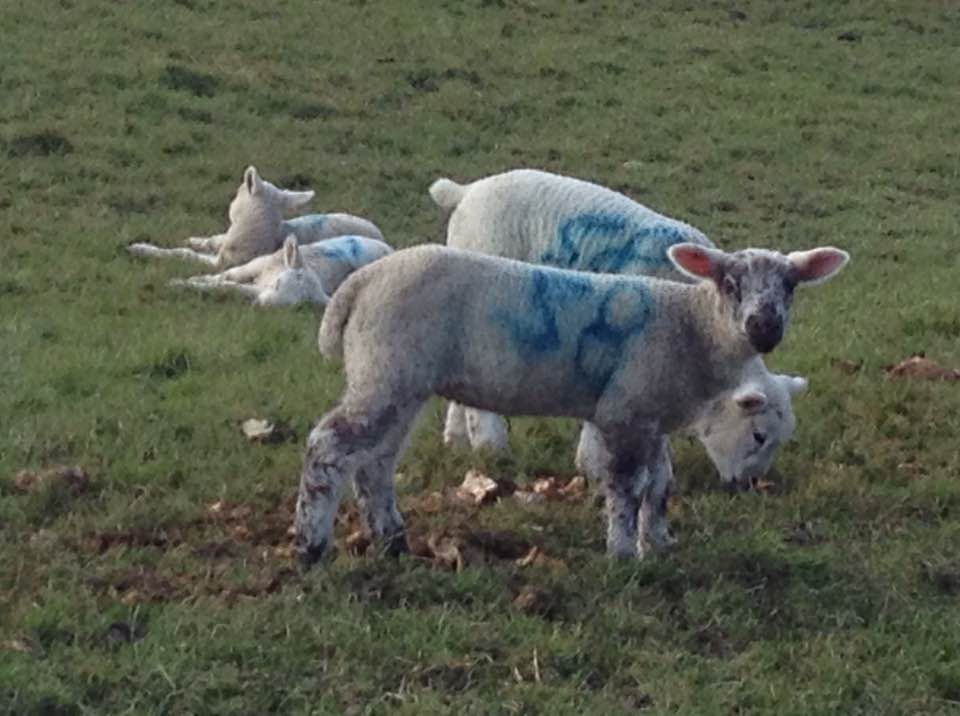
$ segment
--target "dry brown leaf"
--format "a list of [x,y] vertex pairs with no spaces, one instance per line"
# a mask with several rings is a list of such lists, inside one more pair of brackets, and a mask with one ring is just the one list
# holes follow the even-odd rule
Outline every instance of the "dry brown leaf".
[[22,470],[14,477],[14,484],[20,491],[27,492],[51,484],[62,483],[74,494],[78,494],[88,488],[90,484],[90,477],[80,466],[57,466],[37,471]]
[[274,424],[266,420],[251,418],[244,421],[241,426],[244,435],[251,441],[266,441],[270,439],[274,436],[275,430]]
[[464,560],[462,552],[462,544],[460,541],[445,535],[430,535],[427,539],[427,544],[432,554],[434,565],[460,572],[464,566]]
[[960,380],[960,370],[947,368],[932,360],[927,358],[921,353],[912,356],[892,366],[888,366],[884,369],[888,378],[903,378],[910,377],[928,380],[940,380],[953,381]]
[[470,470],[466,474],[462,484],[457,489],[456,495],[460,499],[478,505],[492,501],[500,494],[500,488],[497,482],[477,470]]
[[554,477],[547,477],[545,478],[539,478],[534,481],[531,488],[534,493],[548,495],[558,492],[557,479]]
[[533,505],[545,503],[547,498],[545,494],[535,492],[527,490],[519,490],[514,493],[514,497],[521,503],[527,505]]
[[345,538],[345,546],[348,553],[356,555],[361,555],[365,553],[371,544],[370,536],[363,530],[356,530]]
[[0,650],[22,653],[29,653],[32,651],[30,646],[24,639],[11,639],[0,643]]
[[514,605],[523,611],[528,612],[537,612],[541,610],[545,601],[545,591],[529,585],[525,585],[516,596],[513,600]]
[[565,563],[558,559],[548,557],[539,546],[533,546],[526,555],[516,560],[516,564],[521,567],[527,567],[532,565],[545,567],[555,571],[566,571],[567,568]]
[[770,481],[759,479],[753,485],[754,490],[761,492],[767,492],[775,490],[777,486],[777,483]]
[[564,486],[560,488],[560,493],[566,496],[575,496],[584,493],[587,489],[587,480],[582,476],[577,475],[572,478]]
[[845,374],[850,375],[858,373],[863,368],[863,359],[855,361],[848,359],[842,359],[838,358],[831,361],[832,366],[838,371]]

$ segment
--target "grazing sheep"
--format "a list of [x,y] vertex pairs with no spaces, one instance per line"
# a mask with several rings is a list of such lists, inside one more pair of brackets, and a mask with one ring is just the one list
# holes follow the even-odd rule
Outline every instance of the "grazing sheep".
[[778,346],[786,328],[794,286],[828,279],[848,261],[847,253],[830,247],[785,255],[758,248],[730,254],[686,242],[669,248],[669,259],[698,282],[691,284],[640,277],[565,271],[438,246],[421,246],[397,252],[355,272],[332,297],[321,323],[318,346],[327,358],[343,357],[347,386],[340,403],[322,418],[308,439],[295,517],[295,546],[305,565],[320,559],[329,545],[343,483],[352,478],[359,507],[373,539],[398,552],[407,545],[393,487],[395,465],[422,405],[434,395],[499,413],[575,417],[589,422],[604,458],[597,467],[606,492],[608,554],[631,558],[668,545],[666,509],[671,479],[668,434],[691,423],[704,404],[739,383],[748,362]]
[[[463,186],[443,177],[432,184],[429,190],[437,205],[453,211],[448,224],[447,246],[531,262],[593,272],[649,275],[674,280],[687,280],[673,265],[666,254],[670,246],[684,241],[714,248],[713,244],[703,233],[688,224],[657,213],[622,194],[593,183],[541,171],[521,169],[487,177]],[[761,359],[756,359],[741,391],[729,391],[712,403],[690,430],[700,438],[719,472],[723,483],[744,487],[767,471],[779,445],[791,437],[795,424],[790,395],[805,389],[804,379],[768,373]],[[498,415],[452,403],[448,409],[444,432],[445,444],[506,451],[509,439],[505,420]]]
[[292,191],[279,188],[260,177],[252,165],[245,170],[242,182],[229,208],[230,225],[226,233],[208,237],[191,237],[186,241],[191,248],[163,248],[144,243],[135,243],[128,246],[129,252],[142,257],[176,257],[197,260],[219,269],[234,267],[278,250],[287,236],[293,234],[301,245],[344,235],[356,235],[383,240],[383,235],[373,223],[365,219],[347,214],[311,214],[287,220],[283,220],[283,213],[301,207],[314,197],[314,191]]
[[182,280],[173,280],[170,284],[205,290],[232,290],[252,298],[259,305],[285,305],[307,302],[325,305],[330,296],[353,271],[392,252],[392,248],[382,241],[360,236],[342,236],[300,246],[296,236],[291,235],[286,238],[282,249],[272,254],[256,258],[247,263],[216,274],[195,276]]

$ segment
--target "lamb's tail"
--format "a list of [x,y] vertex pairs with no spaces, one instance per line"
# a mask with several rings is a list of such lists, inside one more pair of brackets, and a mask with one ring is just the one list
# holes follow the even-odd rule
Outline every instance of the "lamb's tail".
[[440,178],[433,183],[429,188],[429,193],[436,204],[445,209],[454,209],[462,199],[468,187],[463,185],[458,184],[447,178]]
[[341,360],[343,356],[342,336],[350,317],[357,296],[367,283],[370,273],[362,268],[349,276],[346,281],[339,286],[327,303],[321,323],[318,336],[318,344],[320,352],[330,360]]

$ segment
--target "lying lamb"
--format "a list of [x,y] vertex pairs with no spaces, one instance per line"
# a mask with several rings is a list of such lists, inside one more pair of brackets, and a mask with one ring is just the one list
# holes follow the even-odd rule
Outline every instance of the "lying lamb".
[[[686,280],[668,259],[667,250],[676,243],[688,242],[715,247],[703,233],[688,224],[662,215],[619,193],[590,182],[534,170],[514,170],[461,185],[441,177],[428,190],[437,204],[451,211],[446,245],[530,262],[594,272],[659,276],[673,280]],[[768,471],[779,445],[791,437],[795,426],[790,396],[806,388],[806,381],[792,376],[770,374],[759,357],[743,377],[743,385],[711,402],[691,428],[706,448],[726,485],[745,487]],[[508,445],[507,423],[498,415],[451,403],[448,410],[443,440],[448,444],[506,450]],[[577,460],[578,470],[590,461],[586,443],[582,441]]]
[[253,299],[259,305],[285,305],[308,302],[326,305],[330,296],[353,271],[392,252],[392,248],[380,240],[359,236],[343,236],[300,246],[296,236],[290,235],[286,239],[281,250],[269,255],[256,258],[247,263],[216,274],[194,276],[184,280],[172,280],[171,285],[185,286],[201,290],[218,290],[225,289],[238,292]]
[[604,460],[598,466],[607,497],[607,551],[613,556],[632,557],[666,546],[666,511],[671,476],[668,434],[690,423],[702,405],[736,384],[749,360],[776,348],[784,335],[795,285],[825,280],[847,263],[847,253],[830,247],[785,255],[757,248],[731,254],[685,242],[667,250],[671,262],[698,281],[692,284],[637,277],[558,270],[439,246],[422,246],[400,251],[355,272],[332,297],[322,321],[318,343],[325,357],[343,356],[347,386],[340,403],[323,417],[308,439],[295,517],[295,547],[306,565],[318,560],[329,546],[343,482],[351,478],[370,535],[391,551],[403,551],[406,542],[393,486],[394,467],[421,408],[432,394],[500,413],[575,417],[590,422]]
[[128,246],[129,252],[142,257],[176,257],[197,260],[219,269],[238,266],[258,257],[273,253],[279,249],[287,236],[293,234],[301,245],[344,235],[357,235],[383,240],[383,235],[373,223],[365,219],[347,214],[311,214],[287,220],[283,220],[283,213],[301,207],[314,197],[314,191],[293,191],[281,189],[261,178],[254,167],[250,166],[245,170],[242,182],[229,208],[230,225],[226,233],[208,237],[191,237],[186,241],[191,248],[163,248],[145,243],[135,243]]

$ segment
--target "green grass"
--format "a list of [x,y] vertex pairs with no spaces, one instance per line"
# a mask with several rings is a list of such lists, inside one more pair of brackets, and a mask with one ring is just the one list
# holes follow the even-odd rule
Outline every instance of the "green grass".
[[[575,2],[511,0],[355,2],[181,0],[152,4],[40,0],[6,5],[0,17],[0,158],[0,714],[429,713],[932,714],[960,711],[960,502],[958,385],[886,380],[882,368],[918,350],[950,366],[960,366],[957,239],[960,174],[960,6],[943,2]],[[123,247],[136,239],[168,244],[225,227],[225,210],[245,166],[253,163],[274,183],[316,188],[316,210],[348,211],[374,219],[397,247],[444,238],[444,222],[425,189],[440,174],[463,180],[518,166],[536,166],[599,181],[702,228],[724,247],[804,248],[828,242],[850,250],[854,261],[836,281],[798,296],[791,331],[770,364],[811,377],[811,391],[797,401],[798,435],[777,461],[778,495],[723,495],[699,446],[676,441],[677,494],[670,515],[681,543],[672,554],[638,565],[603,560],[603,523],[591,499],[524,508],[510,500],[477,510],[430,505],[428,496],[476,465],[520,481],[539,474],[571,475],[575,427],[568,421],[513,420],[513,457],[496,459],[446,451],[438,445],[442,405],[432,404],[401,467],[400,503],[419,532],[508,531],[566,565],[554,570],[491,557],[454,574],[416,560],[349,556],[301,577],[284,549],[304,439],[311,425],[337,398],[342,379],[315,351],[316,310],[257,311],[238,300],[174,292],[165,282],[197,267],[131,260]],[[12,483],[19,469],[81,464],[94,480],[79,496],[58,485],[23,494]],[[297,439],[272,446],[245,443],[238,424],[252,415],[284,420]],[[854,375],[836,369],[836,360],[863,361]],[[211,517],[207,506],[222,499],[227,514]]]

